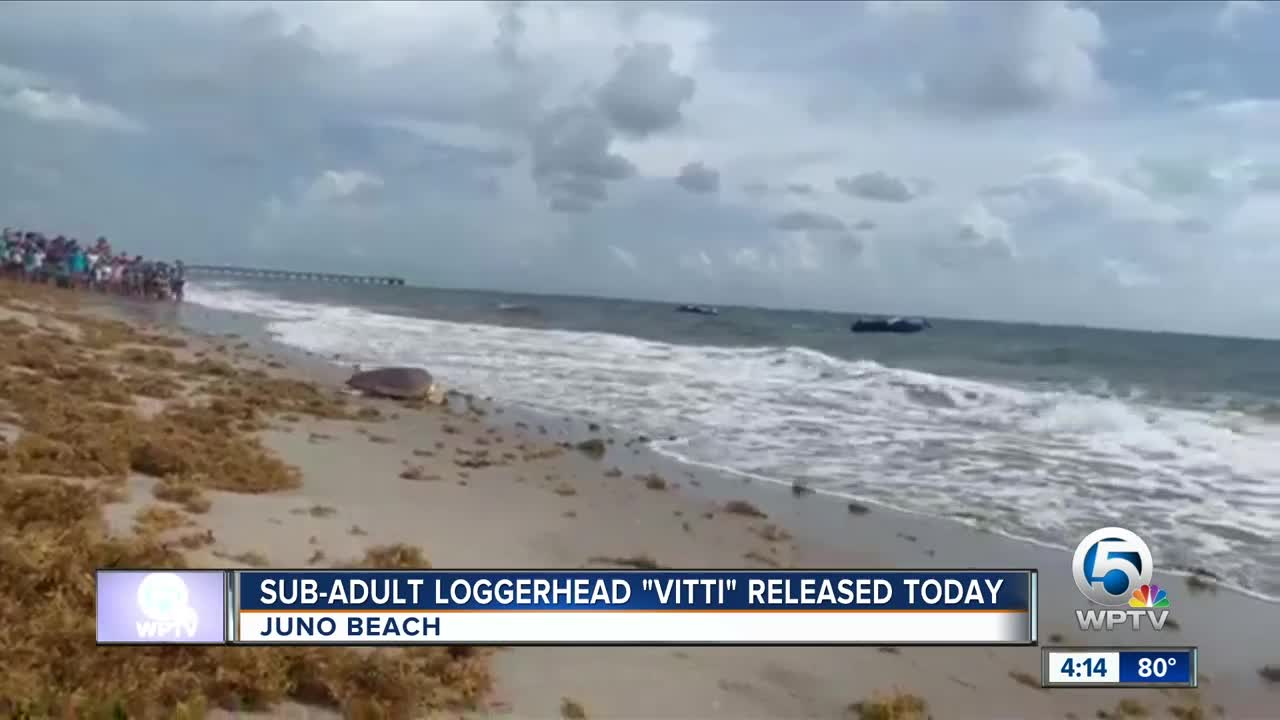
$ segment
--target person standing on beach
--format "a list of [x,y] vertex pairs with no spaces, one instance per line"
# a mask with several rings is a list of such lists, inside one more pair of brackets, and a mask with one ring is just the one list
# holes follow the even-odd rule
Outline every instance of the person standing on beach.
[[73,240],[70,247],[68,260],[69,268],[69,285],[73,288],[88,287],[88,271],[87,256],[83,248],[79,246],[78,241]]
[[95,246],[87,249],[84,254],[85,276],[85,286],[89,289],[94,289],[97,285],[97,273],[100,257],[97,251],[97,247]]
[[6,228],[6,243],[4,260],[7,273],[14,278],[19,278],[23,276],[24,254],[21,232],[10,234]]
[[43,267],[45,256],[43,249],[37,243],[31,243],[27,248],[24,258],[24,270],[27,280],[34,282],[42,282]]
[[175,302],[182,302],[185,283],[185,266],[182,260],[176,260],[170,276],[170,288],[172,297]]

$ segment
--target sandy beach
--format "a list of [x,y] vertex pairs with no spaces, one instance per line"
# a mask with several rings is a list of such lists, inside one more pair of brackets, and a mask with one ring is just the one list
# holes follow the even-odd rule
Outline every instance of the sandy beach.
[[[414,547],[436,568],[569,568],[637,565],[698,568],[1034,567],[1041,571],[1041,635],[1054,644],[1117,643],[1075,631],[1071,609],[1078,606],[1067,555],[950,523],[877,508],[818,501],[788,489],[674,464],[623,432],[451,393],[447,407],[349,397],[340,390],[344,367],[288,358],[275,349],[239,338],[180,335],[174,327],[123,326],[102,318],[126,316],[86,298],[3,284],[6,343],[3,487],[6,546],[39,565],[48,521],[19,523],[29,486],[87,488],[100,506],[82,509],[84,542],[118,536],[140,560],[208,567],[414,564]],[[402,674],[371,681],[361,669],[399,651],[251,649],[93,648],[85,627],[39,626],[37,637],[53,636],[83,658],[63,667],[12,640],[17,679],[0,683],[0,698],[10,709],[41,701],[49,712],[123,702],[133,717],[172,717],[178,698],[196,715],[244,716],[217,707],[228,698],[257,699],[267,715],[283,717],[364,717],[897,718],[1279,717],[1280,684],[1263,679],[1260,668],[1280,663],[1280,611],[1273,605],[1167,576],[1179,629],[1132,639],[1133,643],[1200,646],[1202,687],[1197,691],[1045,690],[1038,687],[1040,648],[516,648],[451,657],[441,649]],[[84,456],[93,444],[41,450],[44,435],[77,437],[128,412],[138,437],[179,437],[195,460],[151,459],[135,444],[122,465]],[[71,392],[77,378],[132,378],[119,386],[125,398],[89,398],[79,403],[114,408],[111,416],[66,411],[57,418],[13,394],[34,373],[62,384],[46,392]],[[153,670],[182,667],[193,689],[182,695],[134,691]],[[35,596],[0,589],[0,611],[15,628]],[[72,672],[98,672],[111,663],[135,663],[139,674],[119,667],[72,696]],[[231,434],[214,448],[176,427],[197,421]],[[195,674],[234,657],[238,673],[221,684],[195,681]],[[201,453],[247,452],[230,468],[224,460],[201,466]],[[84,557],[80,565],[49,581],[85,583]],[[726,511],[733,499],[757,506],[763,518]],[[603,456],[579,451],[577,444],[592,437],[602,442]],[[284,663],[293,669],[276,678],[270,663]],[[20,560],[5,560],[7,573],[22,569]],[[42,596],[58,599],[64,590],[50,586]],[[43,683],[37,698],[18,695]],[[54,360],[40,367],[37,353]]]

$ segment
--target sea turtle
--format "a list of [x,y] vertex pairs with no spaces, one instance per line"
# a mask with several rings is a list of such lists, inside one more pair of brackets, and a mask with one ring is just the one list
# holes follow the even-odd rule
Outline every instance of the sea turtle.
[[431,375],[423,369],[412,367],[388,367],[372,370],[355,372],[347,381],[347,385],[368,395],[401,399],[420,399],[432,394],[436,387]]

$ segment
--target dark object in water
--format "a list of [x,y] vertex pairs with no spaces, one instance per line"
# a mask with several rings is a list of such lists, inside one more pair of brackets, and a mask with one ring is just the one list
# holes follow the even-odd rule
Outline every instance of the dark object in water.
[[693,305],[681,305],[676,308],[677,312],[715,316],[719,314],[718,309],[709,306]]
[[860,318],[851,325],[851,331],[857,333],[871,332],[908,334],[919,332],[932,326],[928,321],[922,318],[896,318],[866,320]]
[[434,383],[432,376],[423,369],[411,367],[389,367],[355,373],[347,381],[346,385],[370,395],[403,399],[418,399],[428,396]]

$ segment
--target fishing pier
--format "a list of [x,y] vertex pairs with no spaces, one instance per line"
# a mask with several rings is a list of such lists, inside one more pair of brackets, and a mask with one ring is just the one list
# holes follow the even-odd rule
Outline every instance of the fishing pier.
[[187,265],[186,270],[191,275],[219,276],[255,279],[330,282],[395,286],[405,286],[405,280],[399,277],[313,272],[219,265]]

